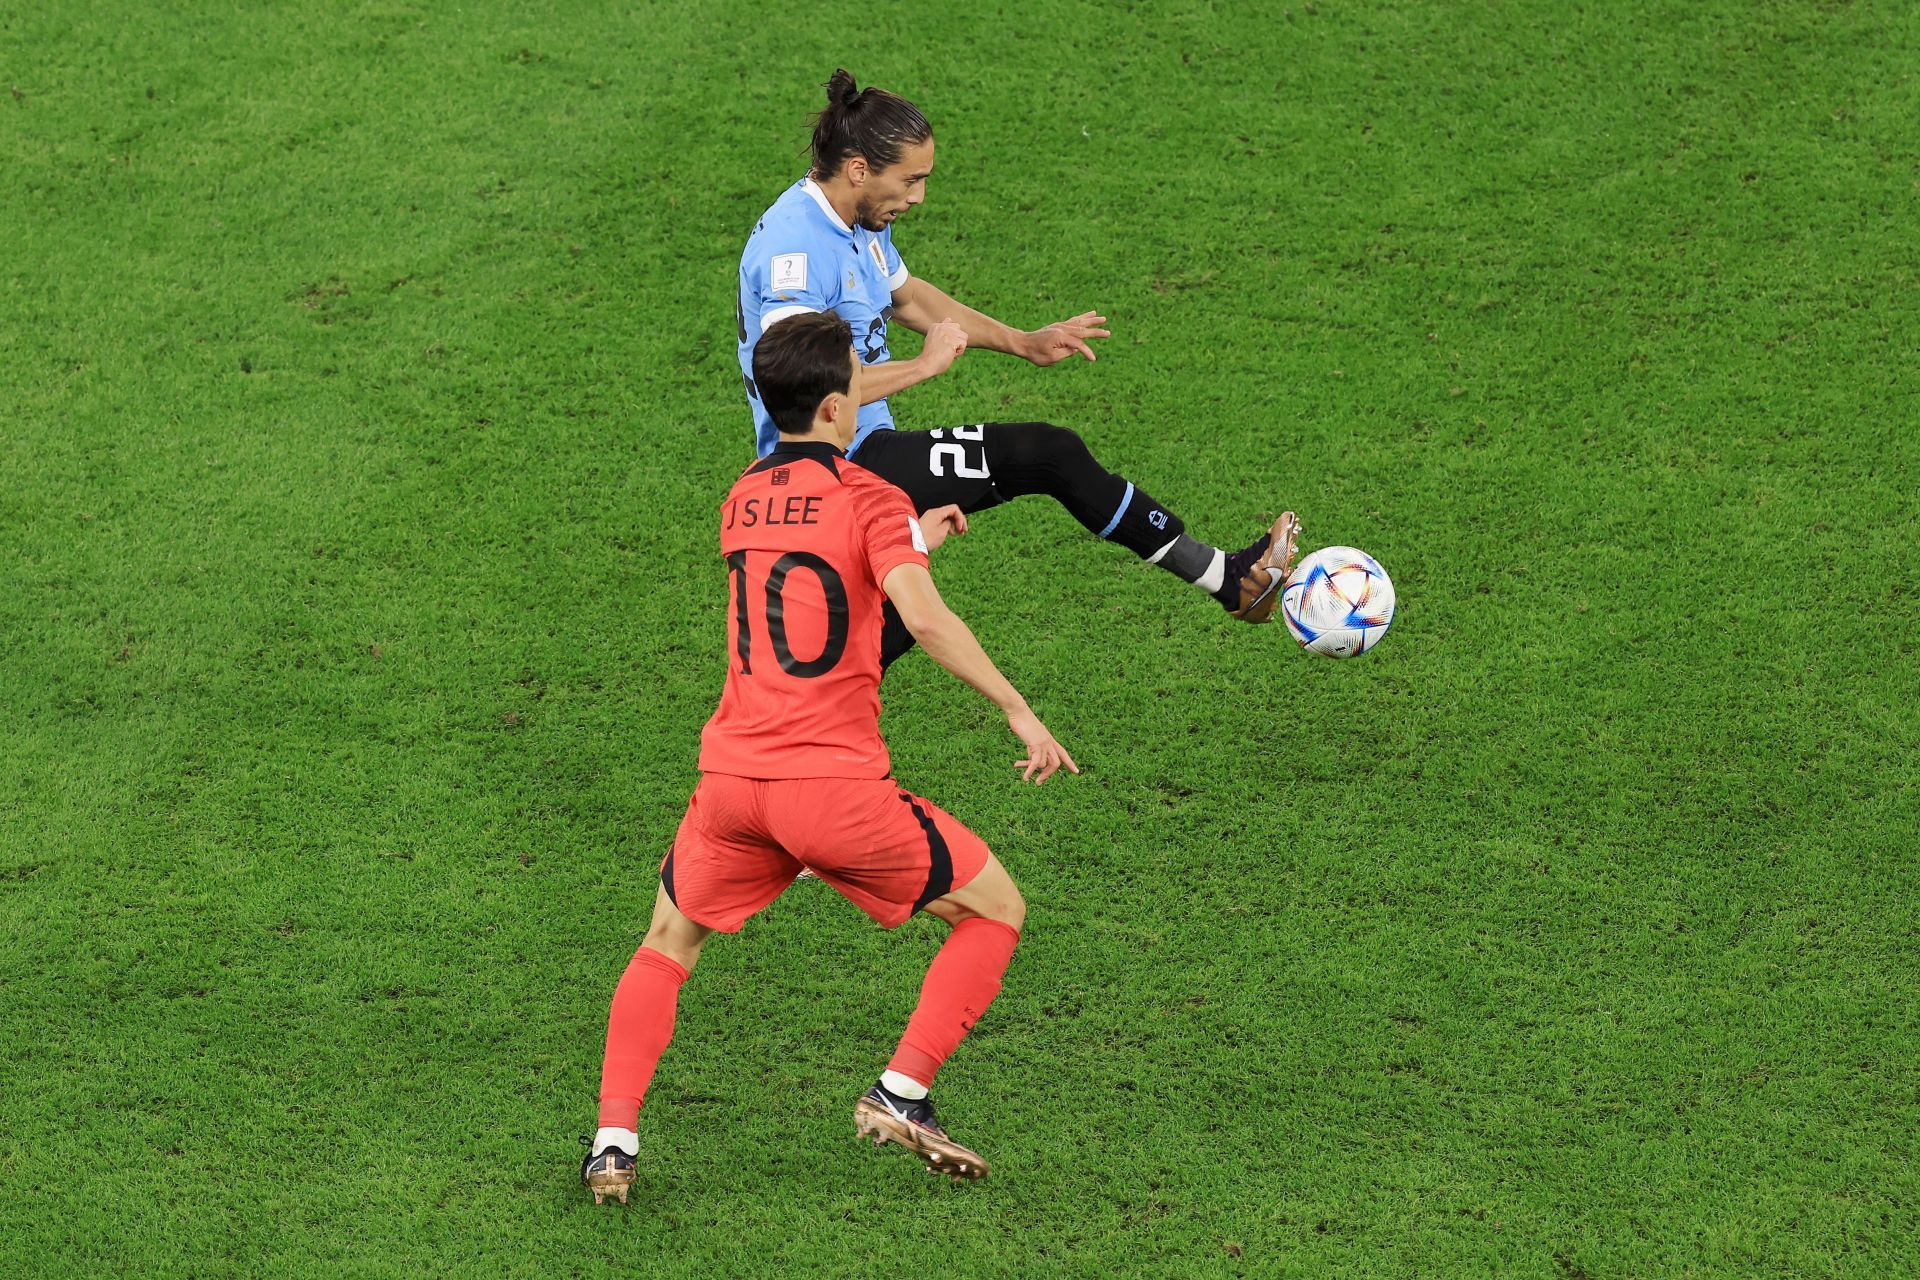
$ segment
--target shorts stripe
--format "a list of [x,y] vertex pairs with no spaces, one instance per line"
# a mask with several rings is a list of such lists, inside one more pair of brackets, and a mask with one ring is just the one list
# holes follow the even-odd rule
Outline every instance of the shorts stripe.
[[1131,502],[1135,490],[1132,482],[1128,481],[1120,504],[1113,517],[1097,536],[1105,540],[1117,526]]
[[916,913],[931,902],[947,895],[952,890],[953,870],[951,853],[943,836],[932,819],[908,793],[900,792],[901,799],[907,802],[927,837],[930,863],[926,885],[909,914]]

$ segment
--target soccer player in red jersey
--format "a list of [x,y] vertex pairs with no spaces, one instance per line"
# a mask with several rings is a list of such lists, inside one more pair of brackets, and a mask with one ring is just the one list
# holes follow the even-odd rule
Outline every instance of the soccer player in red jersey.
[[650,929],[617,986],[610,1014],[600,1096],[600,1125],[581,1172],[597,1203],[610,1193],[624,1202],[635,1175],[638,1113],[653,1072],[672,1035],[679,991],[712,932],[736,932],[807,869],[888,929],[924,909],[953,927],[927,973],[919,1002],[886,1069],[854,1108],[857,1133],[904,1146],[955,1178],[982,1178],[988,1163],[943,1132],[928,1094],[936,1073],[997,994],[1024,920],[1024,903],[1010,876],[979,837],[945,811],[894,783],[878,726],[882,608],[889,601],[928,655],[1001,708],[1027,753],[1015,766],[1037,784],[1075,763],[942,600],[928,572],[928,552],[967,523],[957,506],[928,511],[923,525],[903,491],[846,459],[860,402],[862,369],[848,324],[836,315],[807,312],[771,325],[753,354],[753,377],[780,433],[775,448],[741,475],[721,507],[721,542],[731,589],[729,668],[719,707],[703,730],[699,782],[665,860]]

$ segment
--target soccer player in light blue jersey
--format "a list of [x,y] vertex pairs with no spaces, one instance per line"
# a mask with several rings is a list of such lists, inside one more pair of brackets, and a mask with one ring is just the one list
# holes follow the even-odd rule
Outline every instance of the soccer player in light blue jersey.
[[[828,106],[814,119],[811,172],[781,195],[756,224],[741,259],[737,305],[738,353],[761,456],[773,448],[778,433],[751,379],[753,349],[764,331],[793,314],[832,311],[850,324],[863,365],[863,399],[849,456],[905,491],[920,513],[953,503],[969,514],[1030,493],[1052,496],[1095,536],[1115,542],[1211,594],[1238,620],[1270,622],[1300,527],[1290,511],[1250,545],[1233,552],[1196,540],[1181,519],[1133,482],[1102,467],[1076,432],[1044,422],[985,423],[930,431],[897,430],[889,402],[893,395],[944,372],[970,347],[999,351],[1044,367],[1074,356],[1096,359],[1089,341],[1108,337],[1105,318],[1091,311],[1032,331],[1017,330],[958,301],[910,272],[891,240],[894,220],[922,201],[935,163],[931,126],[913,103],[880,89],[861,90],[843,68],[827,82]],[[886,340],[893,321],[926,336],[920,356],[894,361]],[[904,628],[889,614],[882,659],[889,662],[912,643]]]

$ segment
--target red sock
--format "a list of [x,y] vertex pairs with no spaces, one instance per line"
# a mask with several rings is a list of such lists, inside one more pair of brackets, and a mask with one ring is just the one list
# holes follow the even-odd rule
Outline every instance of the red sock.
[[689,972],[670,957],[643,945],[635,954],[617,986],[610,1013],[600,1093],[599,1126],[635,1130],[641,1104],[659,1060],[672,1037],[680,988]]
[[888,1067],[930,1087],[940,1067],[994,1000],[1020,934],[1007,923],[974,916],[957,924],[929,968],[918,1005]]

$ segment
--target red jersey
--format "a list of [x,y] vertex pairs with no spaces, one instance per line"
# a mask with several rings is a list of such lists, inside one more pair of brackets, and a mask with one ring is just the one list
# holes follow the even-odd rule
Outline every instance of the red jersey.
[[928,565],[926,547],[909,498],[895,486],[848,460],[827,442],[783,442],[739,478],[721,506],[721,546],[730,575],[729,670],[719,707],[703,731],[699,768],[705,772],[760,779],[821,778],[879,779],[889,775],[890,759],[879,732],[880,643],[885,575],[900,564]]

